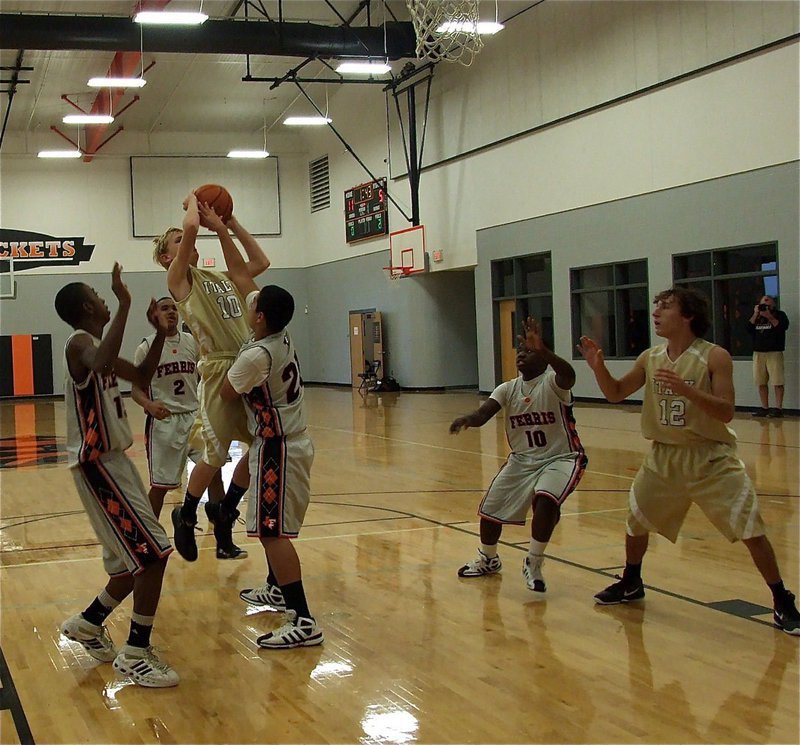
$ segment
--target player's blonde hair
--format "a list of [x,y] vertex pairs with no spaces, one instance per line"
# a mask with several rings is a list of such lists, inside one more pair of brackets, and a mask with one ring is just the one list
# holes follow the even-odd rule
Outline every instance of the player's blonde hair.
[[153,253],[153,259],[156,264],[161,265],[159,258],[166,248],[170,236],[176,232],[182,232],[182,229],[177,227],[170,227],[160,236],[153,239],[154,248]]

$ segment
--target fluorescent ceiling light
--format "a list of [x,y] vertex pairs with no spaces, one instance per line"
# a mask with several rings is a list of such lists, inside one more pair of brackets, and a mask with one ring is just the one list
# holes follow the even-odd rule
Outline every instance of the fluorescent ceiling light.
[[122,88],[126,87],[141,88],[147,83],[143,78],[119,78],[95,77],[88,81],[88,87],[103,87]]
[[208,19],[208,15],[198,12],[181,12],[159,11],[141,11],[135,15],[134,21],[141,24],[176,25],[199,25],[203,23]]
[[392,70],[390,66],[384,62],[376,61],[346,61],[339,64],[335,71],[342,73],[369,74],[385,74]]
[[230,150],[227,155],[228,158],[238,158],[261,159],[267,158],[270,154],[265,150]]
[[497,22],[481,21],[477,22],[477,28],[475,23],[470,21],[448,21],[440,25],[436,30],[437,33],[445,33],[464,32],[473,33],[477,30],[477,33],[483,35],[492,35],[497,33],[503,29],[504,25]]
[[283,124],[291,126],[316,126],[325,125],[333,121],[329,118],[320,116],[293,116],[285,118]]
[[107,124],[114,121],[114,117],[110,115],[77,114],[76,114],[66,115],[62,118],[62,122],[68,124]]
[[43,150],[38,152],[38,158],[81,158],[82,152],[76,149],[74,150]]

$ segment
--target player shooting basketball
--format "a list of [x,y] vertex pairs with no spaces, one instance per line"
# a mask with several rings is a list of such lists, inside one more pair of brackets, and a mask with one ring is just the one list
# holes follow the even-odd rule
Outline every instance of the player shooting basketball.
[[[185,214],[182,229],[171,228],[155,241],[154,257],[167,271],[167,286],[198,345],[199,357],[198,368],[201,378],[198,388],[199,412],[198,436],[202,457],[191,473],[183,504],[172,511],[175,547],[184,559],[194,562],[198,556],[194,532],[200,498],[227,459],[230,445],[233,440],[251,443],[243,401],[224,402],[220,395],[222,383],[241,346],[250,335],[244,312],[244,299],[225,273],[197,267],[199,256],[195,246],[201,219],[204,225],[217,234],[224,253],[239,250],[228,232],[230,228],[242,244],[248,259],[245,267],[252,278],[267,270],[270,263],[257,241],[233,216],[225,223],[206,204],[200,204],[192,191],[184,201]],[[226,554],[223,558],[237,558],[245,553],[232,541],[232,526],[239,514],[237,507],[249,484],[248,462],[246,454],[237,463],[225,497],[218,508],[207,507],[217,541],[217,555]]]

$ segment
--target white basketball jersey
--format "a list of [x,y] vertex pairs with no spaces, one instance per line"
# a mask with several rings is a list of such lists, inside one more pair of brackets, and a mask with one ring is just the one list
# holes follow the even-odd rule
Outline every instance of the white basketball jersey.
[[295,349],[289,333],[285,330],[278,333],[247,344],[243,350],[259,347],[270,359],[270,368],[267,379],[242,395],[247,405],[250,431],[254,436],[265,438],[287,436],[305,431],[307,424],[303,403],[304,397],[304,389]]
[[[197,347],[195,341],[190,334],[179,331],[176,335],[165,339],[162,354],[147,393],[151,399],[162,401],[169,411],[173,413],[195,412],[198,408],[197,392],[198,378],[196,369],[197,361]],[[143,361],[155,338],[155,333],[144,339],[135,352],[134,361],[138,366]]]
[[556,373],[549,367],[542,375],[527,381],[520,376],[513,380],[502,383],[490,396],[504,408],[506,435],[512,451],[517,454],[530,456],[534,461],[544,461],[571,453],[583,454],[583,448],[578,436],[572,411],[572,396],[570,392],[559,388],[556,384]]
[[90,371],[85,380],[77,382],[70,375],[66,355],[66,348],[74,337],[80,334],[89,335],[95,348],[100,345],[100,340],[85,331],[80,330],[72,333],[67,339],[64,356],[65,384],[65,404],[67,423],[67,444],[68,462],[70,467],[97,460],[102,454],[114,451],[122,452],[132,445],[132,435],[115,373],[104,375]]

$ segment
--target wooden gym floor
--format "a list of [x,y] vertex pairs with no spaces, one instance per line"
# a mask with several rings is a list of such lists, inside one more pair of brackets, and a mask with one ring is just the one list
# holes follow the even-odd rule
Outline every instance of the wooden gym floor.
[[[327,637],[322,647],[283,651],[257,650],[254,639],[280,623],[277,614],[247,608],[238,598],[239,589],[264,583],[264,559],[257,542],[238,536],[251,555],[241,562],[217,561],[209,533],[199,538],[200,560],[190,566],[175,553],[169,564],[153,641],[183,678],[177,688],[151,691],[117,679],[110,664],[100,664],[58,634],[60,621],[85,607],[105,582],[98,548],[63,462],[64,402],[2,402],[2,522],[1,742],[6,743],[681,743],[799,742],[798,640],[771,628],[770,596],[742,546],[728,544],[693,507],[677,545],[655,538],[645,562],[646,601],[635,606],[596,607],[591,598],[621,570],[627,490],[648,444],[640,437],[637,408],[578,405],[575,416],[590,459],[589,471],[569,501],[548,550],[546,599],[527,591],[520,573],[529,528],[505,528],[500,553],[505,565],[501,575],[469,580],[457,578],[456,569],[474,556],[477,545],[477,503],[506,455],[501,421],[451,437],[448,422],[480,404],[475,393],[359,395],[346,388],[308,388],[307,396],[317,455],[313,473],[313,500],[298,544],[309,602]],[[798,461],[800,430],[797,419],[756,421],[739,414],[734,423],[788,587],[798,592]],[[130,454],[146,477],[141,409],[126,402],[136,438]],[[130,600],[108,620],[116,643],[126,640]],[[170,493],[162,520],[181,495]]]

